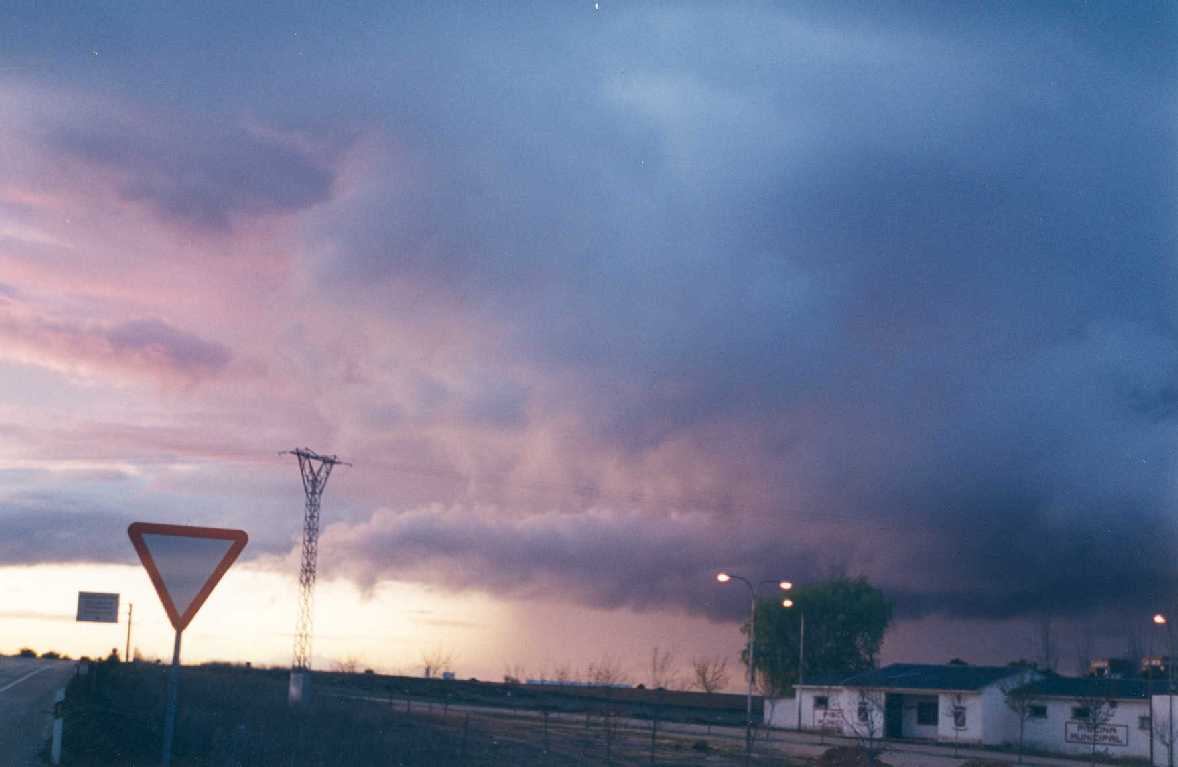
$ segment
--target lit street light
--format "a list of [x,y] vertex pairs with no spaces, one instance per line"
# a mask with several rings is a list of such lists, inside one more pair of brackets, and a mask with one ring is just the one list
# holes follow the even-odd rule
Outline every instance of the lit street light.
[[760,586],[767,584],[774,584],[782,590],[788,591],[792,589],[793,585],[790,581],[769,579],[760,581],[756,584],[741,576],[723,572],[716,574],[716,580],[723,585],[735,580],[744,583],[749,590],[751,600],[748,639],[746,652],[748,657],[748,673],[746,703],[746,764],[751,757],[752,708],[751,704],[755,670],[755,634],[756,608]]

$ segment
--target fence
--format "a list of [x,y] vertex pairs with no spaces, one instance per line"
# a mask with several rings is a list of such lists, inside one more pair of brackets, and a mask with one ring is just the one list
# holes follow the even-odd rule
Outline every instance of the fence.
[[[623,708],[597,704],[584,711],[488,707],[437,700],[322,689],[310,706],[288,707],[283,677],[255,671],[185,669],[181,685],[174,754],[175,767],[334,767],[346,765],[399,764],[408,767],[442,767],[602,765],[627,766],[745,765],[743,728],[666,721],[655,712],[649,719],[632,718]],[[104,664],[72,682],[67,692],[64,765],[151,765],[158,762],[164,701],[164,668],[134,664]],[[782,764],[782,758],[772,744],[758,739],[752,765]]]

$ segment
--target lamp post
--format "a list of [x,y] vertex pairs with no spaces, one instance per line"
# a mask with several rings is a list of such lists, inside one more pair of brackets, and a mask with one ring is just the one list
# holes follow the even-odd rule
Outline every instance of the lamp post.
[[[799,643],[798,680],[795,686],[795,704],[797,719],[797,729],[800,733],[802,726],[801,686],[804,682],[805,612],[799,605],[798,609],[800,620]],[[796,603],[791,599],[785,599],[782,603],[783,607],[788,609],[794,607]]]
[[1167,767],[1174,767],[1174,740],[1173,719],[1174,715],[1173,704],[1173,688],[1174,684],[1173,671],[1173,645],[1172,632],[1169,621],[1165,615],[1159,613],[1154,615],[1153,620],[1155,624],[1166,626],[1167,648],[1166,652],[1168,715],[1168,721],[1167,725],[1168,731],[1167,745],[1168,755]]
[[[1153,702],[1153,688],[1154,666],[1152,648],[1153,650],[1153,631],[1149,631],[1147,640],[1146,679],[1147,696],[1149,700],[1149,720],[1150,724],[1149,743],[1149,760],[1152,767],[1154,763],[1155,721]],[[1152,619],[1155,625],[1160,617],[1165,618],[1158,613]]]
[[721,572],[716,575],[716,580],[723,585],[733,581],[738,581],[744,584],[749,589],[750,597],[750,614],[748,638],[746,651],[748,658],[748,671],[746,705],[746,765],[751,757],[752,707],[752,693],[755,671],[755,632],[756,608],[760,586],[767,584],[775,584],[781,589],[787,591],[792,589],[792,583],[784,580],[762,580],[755,584],[749,580],[741,576],[725,572]]

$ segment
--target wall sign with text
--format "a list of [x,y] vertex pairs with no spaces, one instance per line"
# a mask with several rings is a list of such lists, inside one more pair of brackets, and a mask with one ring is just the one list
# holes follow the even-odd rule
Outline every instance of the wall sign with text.
[[1070,743],[1092,744],[1124,747],[1128,746],[1128,725],[1103,724],[1095,725],[1084,721],[1072,720],[1065,723],[1065,740]]

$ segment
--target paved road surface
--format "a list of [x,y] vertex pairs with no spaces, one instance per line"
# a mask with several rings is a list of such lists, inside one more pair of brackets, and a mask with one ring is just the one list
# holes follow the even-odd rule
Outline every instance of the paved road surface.
[[46,742],[55,690],[65,686],[74,672],[75,663],[68,661],[46,661],[22,658],[0,657],[0,756],[4,767],[28,767],[39,764],[38,754]]

